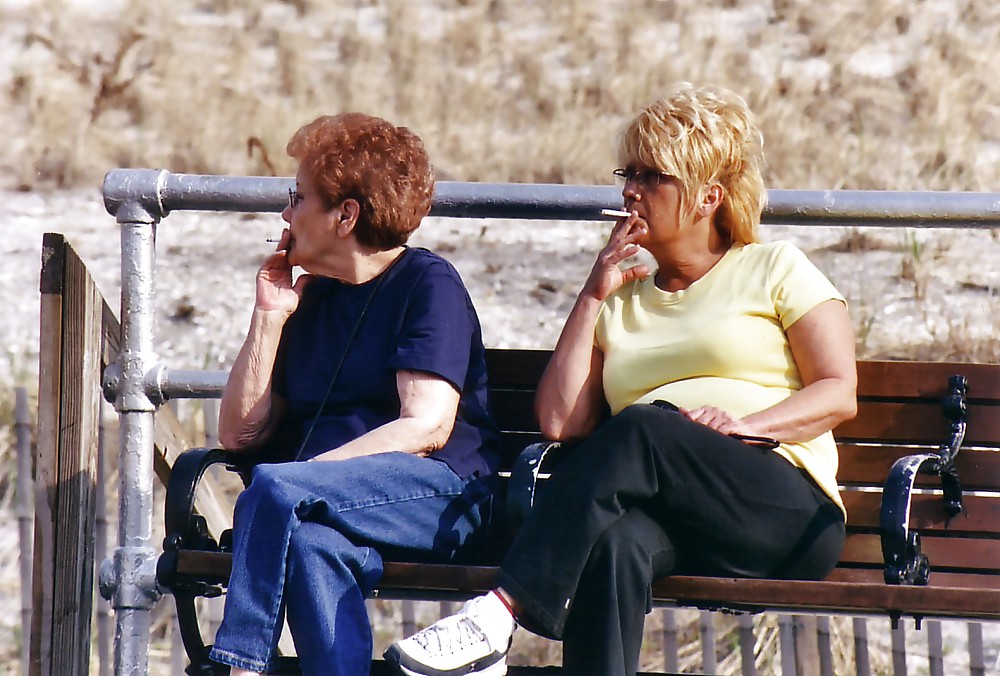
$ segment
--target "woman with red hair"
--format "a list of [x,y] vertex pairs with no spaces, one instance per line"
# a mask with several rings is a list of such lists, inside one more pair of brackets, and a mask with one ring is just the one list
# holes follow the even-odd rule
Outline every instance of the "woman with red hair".
[[[276,647],[286,615],[304,674],[368,674],[373,640],[364,601],[381,577],[383,556],[415,561],[452,561],[490,524],[497,432],[487,408],[484,350],[478,318],[462,281],[451,264],[430,251],[405,245],[430,209],[434,183],[430,162],[418,135],[376,117],[352,113],[321,117],[296,131],[286,150],[300,165],[282,217],[288,224],[276,249],[257,272],[255,303],[246,340],[233,365],[221,404],[219,430],[222,446],[249,453],[278,446],[295,461],[255,466],[250,484],[237,501],[234,519],[233,566],[223,620],[210,656],[239,675],[265,673]],[[293,281],[293,267],[306,271]]]

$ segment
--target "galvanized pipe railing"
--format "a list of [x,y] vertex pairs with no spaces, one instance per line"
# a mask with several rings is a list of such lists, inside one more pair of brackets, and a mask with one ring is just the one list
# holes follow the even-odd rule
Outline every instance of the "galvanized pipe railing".
[[[159,596],[153,572],[156,555],[151,542],[153,460],[153,416],[158,405],[168,398],[219,397],[227,375],[223,372],[169,370],[159,362],[154,350],[155,286],[154,234],[157,223],[172,211],[280,212],[287,203],[288,190],[295,185],[291,178],[186,175],[147,169],[117,169],[106,174],[103,191],[106,208],[121,224],[122,288],[122,350],[104,377],[106,398],[114,402],[121,419],[119,545],[111,560],[102,566],[102,593],[113,602],[116,616],[115,674],[147,674],[151,607]],[[1000,193],[770,190],[764,223],[789,225],[978,228],[1000,228]],[[431,215],[445,217],[559,220],[601,220],[600,209],[621,204],[620,188],[612,186],[580,186],[438,182]]]
[[[942,192],[770,190],[763,219],[765,223],[780,225],[979,228],[1000,227],[1000,193]],[[106,209],[113,215],[123,203],[138,202],[148,211],[162,218],[172,211],[280,212],[287,203],[287,190],[295,186],[292,178],[187,175],[147,169],[135,170],[118,169],[108,173],[103,184]],[[621,189],[614,186],[442,182],[437,183],[431,216],[443,217],[566,220],[600,220],[600,209],[621,204]]]

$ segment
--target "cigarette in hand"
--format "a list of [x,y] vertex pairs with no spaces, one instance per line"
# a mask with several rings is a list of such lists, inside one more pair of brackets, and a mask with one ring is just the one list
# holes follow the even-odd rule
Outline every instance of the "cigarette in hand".
[[270,243],[277,243],[281,240],[280,239],[274,238],[267,238],[265,241],[265,242]]
[[613,209],[602,209],[601,212],[602,215],[615,218],[626,218],[630,216],[631,212],[621,210]]

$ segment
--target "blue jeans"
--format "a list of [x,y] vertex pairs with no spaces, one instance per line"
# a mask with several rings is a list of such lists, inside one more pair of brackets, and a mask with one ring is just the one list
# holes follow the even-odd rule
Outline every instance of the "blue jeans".
[[382,575],[382,559],[445,562],[453,560],[490,521],[493,478],[461,480],[445,463],[404,453],[388,453],[338,462],[299,462],[259,465],[254,471],[251,484],[238,498],[234,518],[234,555],[224,615],[210,657],[219,663],[264,672],[276,650],[285,609],[303,673],[355,676],[369,672],[373,646],[365,602]]

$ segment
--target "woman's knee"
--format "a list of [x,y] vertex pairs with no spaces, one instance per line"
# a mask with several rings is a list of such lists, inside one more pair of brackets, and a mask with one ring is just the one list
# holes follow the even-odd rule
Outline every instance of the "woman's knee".
[[250,485],[240,494],[237,500],[237,509],[260,505],[266,505],[270,508],[285,506],[292,508],[300,497],[288,475],[285,466],[280,464],[262,464],[254,468]]
[[356,545],[334,528],[311,522],[301,522],[292,533],[289,540],[288,561],[290,577],[300,574],[313,581],[326,576],[332,576],[340,581],[332,587],[359,587],[363,595],[371,591],[381,574],[382,566],[381,557],[373,547]]
[[595,543],[588,561],[588,568],[603,568],[609,572],[613,570],[619,575],[628,571],[643,578],[664,575],[672,569],[675,563],[675,555],[673,546],[663,529],[650,517],[640,510],[632,510],[604,531]]

